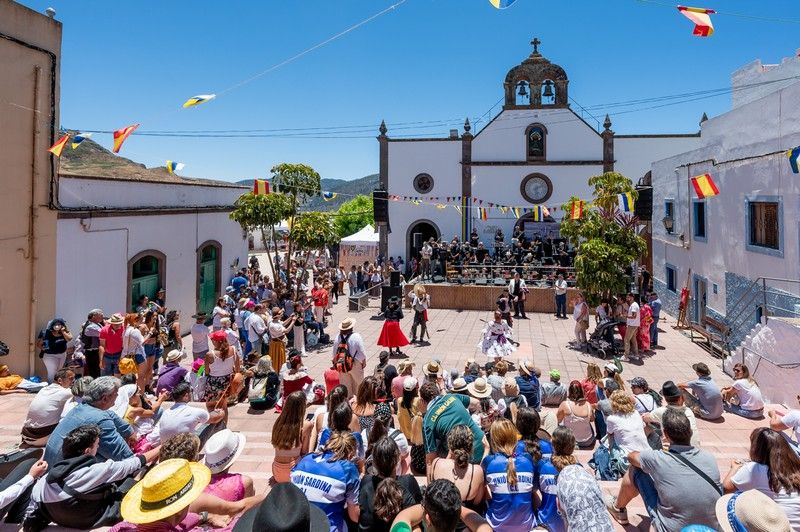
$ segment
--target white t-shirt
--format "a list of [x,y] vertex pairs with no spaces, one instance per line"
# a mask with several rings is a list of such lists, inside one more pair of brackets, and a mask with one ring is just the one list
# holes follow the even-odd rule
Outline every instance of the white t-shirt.
[[756,384],[746,379],[739,379],[734,381],[732,387],[735,389],[740,400],[740,407],[745,410],[756,410],[763,409],[764,405],[763,398],[760,390]]
[[785,425],[790,428],[794,431],[795,441],[800,442],[800,411],[796,410],[791,410],[781,418],[781,422]]
[[128,326],[124,332],[122,340],[123,352],[122,350],[123,355],[132,354],[138,354],[143,357],[145,356],[144,347],[144,337],[140,330],[136,327]]
[[208,337],[208,330],[207,326],[201,323],[196,323],[191,327],[192,347],[192,353],[201,353],[209,350]]
[[644,430],[644,424],[641,417],[638,413],[633,413],[628,415],[612,414],[606,418],[607,434],[613,434],[615,444],[626,454],[635,451],[644,451],[650,449]]
[[651,394],[647,393],[638,394],[634,397],[634,401],[635,409],[641,414],[652,412],[657,406],[654,398]]
[[199,425],[207,422],[210,416],[208,411],[204,409],[191,406],[186,403],[177,403],[170,408],[164,411],[155,429],[147,436],[148,440],[154,443],[162,443],[177,434],[188,432],[193,433]]
[[215,306],[212,313],[212,325],[216,330],[222,327],[221,321],[223,317],[227,317],[228,313],[227,310],[219,306]]
[[58,424],[61,418],[61,414],[66,403],[73,397],[70,388],[65,388],[57,383],[52,383],[39,391],[36,395],[31,403],[24,426],[30,428],[39,428],[46,427]]
[[555,285],[555,294],[558,295],[565,295],[567,291],[567,284],[566,280],[560,279],[562,280],[556,280]]
[[[692,435],[690,443],[694,447],[700,447],[700,438],[695,416],[693,412],[690,408],[683,406],[683,412],[689,420]],[[680,407],[675,407],[663,406],[655,409],[649,414],[652,420],[663,426],[663,416],[667,409],[668,408],[682,408]]]
[[580,302],[582,303],[576,303],[574,306],[573,314],[573,318],[577,321],[581,318],[581,314],[582,314],[584,310],[585,302]]
[[628,316],[635,313],[636,317],[632,318],[628,317],[626,320],[627,326],[631,326],[636,327],[640,326],[640,309],[639,305],[634,301],[629,307],[627,311]]
[[788,517],[792,530],[800,530],[800,494],[796,493],[787,494],[783,489],[777,494],[770,489],[768,475],[768,466],[754,462],[747,462],[731,478],[732,483],[741,491],[755,489],[763,493],[773,499],[782,509]]
[[254,312],[252,312],[244,321],[244,326],[247,332],[249,341],[254,342],[258,340],[266,332],[267,328],[266,324],[261,316]]

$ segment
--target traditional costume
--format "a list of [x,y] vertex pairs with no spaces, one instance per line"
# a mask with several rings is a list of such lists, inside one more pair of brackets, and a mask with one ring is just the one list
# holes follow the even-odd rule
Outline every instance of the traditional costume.
[[397,296],[392,296],[388,302],[387,307],[384,311],[385,321],[377,345],[388,348],[391,356],[392,348],[395,348],[397,353],[401,354],[399,348],[410,344],[402,330],[398,322],[403,318],[403,313],[399,303],[400,301]]
[[482,353],[493,359],[498,360],[508,356],[515,351],[515,347],[511,342],[512,330],[504,319],[499,321],[489,321],[483,331],[483,339],[478,345]]

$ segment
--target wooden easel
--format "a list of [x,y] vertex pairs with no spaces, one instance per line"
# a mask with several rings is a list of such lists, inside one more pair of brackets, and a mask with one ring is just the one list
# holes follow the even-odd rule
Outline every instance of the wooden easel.
[[[685,286],[684,287],[681,292],[681,299],[679,302],[679,311],[676,325],[672,328],[679,329],[686,329],[690,328],[687,318],[690,292],[691,269],[689,269]],[[683,294],[685,290],[686,295],[684,298]]]

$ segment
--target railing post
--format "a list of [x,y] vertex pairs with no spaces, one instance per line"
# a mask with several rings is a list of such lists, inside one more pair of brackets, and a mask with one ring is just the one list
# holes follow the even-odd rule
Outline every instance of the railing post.
[[762,313],[764,320],[765,325],[768,321],[767,299],[766,282],[766,278],[762,278],[762,283],[763,305],[763,311]]

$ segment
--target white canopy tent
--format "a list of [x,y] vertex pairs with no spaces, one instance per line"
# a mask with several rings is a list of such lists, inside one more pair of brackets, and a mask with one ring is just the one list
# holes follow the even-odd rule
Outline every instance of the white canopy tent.
[[356,233],[344,238],[340,241],[339,260],[339,264],[348,269],[352,266],[361,264],[365,261],[373,262],[377,259],[378,251],[379,236],[372,225],[367,225]]
[[379,241],[379,234],[377,233],[372,225],[367,225],[359,231],[354,234],[344,238],[341,241],[342,244],[352,245],[357,244],[377,244]]

